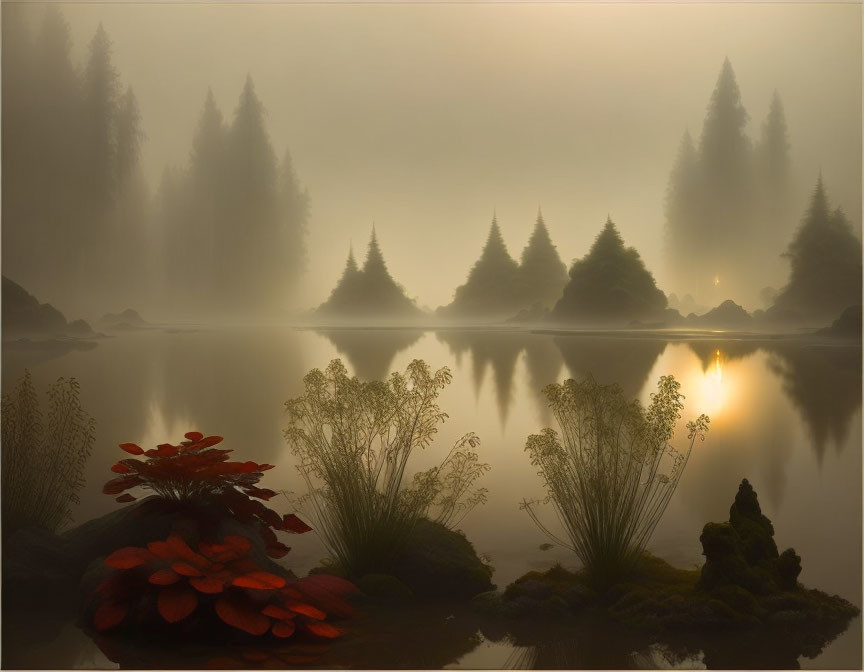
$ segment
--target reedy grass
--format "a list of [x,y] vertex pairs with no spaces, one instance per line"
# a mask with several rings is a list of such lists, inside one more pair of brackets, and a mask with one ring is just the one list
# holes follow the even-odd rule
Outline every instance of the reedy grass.
[[22,526],[33,525],[55,532],[71,519],[71,505],[79,503],[77,492],[84,484],[84,467],[92,451],[95,438],[95,421],[82,409],[79,399],[79,383],[73,378],[61,378],[49,387],[47,423],[43,421],[36,390],[28,371],[9,394],[2,396],[2,523],[4,539]]
[[666,509],[689,459],[696,437],[704,438],[710,420],[704,415],[687,425],[689,444],[683,454],[669,444],[682,408],[680,385],[672,376],[662,376],[646,410],[636,401],[627,401],[618,385],[600,385],[591,376],[581,381],[570,380],[547,386],[544,391],[562,433],[546,428],[539,434],[529,436],[526,445],[532,464],[538,467],[548,494],[545,502],[551,502],[566,533],[566,540],[554,535],[538,518],[535,502],[523,501],[522,506],[541,529],[557,543],[573,550],[582,562],[588,575],[597,587],[603,589],[613,584],[632,570]]
[[403,374],[394,372],[387,381],[364,382],[348,375],[341,360],[333,360],[324,372],[314,368],[304,379],[305,394],[285,403],[291,425],[285,431],[286,440],[299,461],[298,469],[309,490],[298,503],[309,506],[308,516],[338,565],[355,579],[369,572],[384,572],[393,566],[419,518],[428,517],[452,528],[475,506],[485,501],[486,489],[472,487],[489,466],[479,462],[475,449],[480,439],[471,432],[458,440],[438,467],[415,474],[409,487],[404,483],[411,454],[430,445],[439,425],[448,417],[437,405],[438,394],[452,379],[446,367],[432,373],[423,360],[414,360]]

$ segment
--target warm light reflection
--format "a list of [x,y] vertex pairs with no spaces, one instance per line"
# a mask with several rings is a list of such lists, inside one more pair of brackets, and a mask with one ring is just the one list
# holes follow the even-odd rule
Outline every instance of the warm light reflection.
[[708,368],[704,371],[702,381],[702,412],[706,413],[710,416],[716,416],[722,411],[726,402],[728,391],[724,385],[723,374],[723,356],[720,350],[716,349],[713,360]]
[[714,278],[713,283],[716,288],[720,283],[720,280],[719,275],[715,275]]

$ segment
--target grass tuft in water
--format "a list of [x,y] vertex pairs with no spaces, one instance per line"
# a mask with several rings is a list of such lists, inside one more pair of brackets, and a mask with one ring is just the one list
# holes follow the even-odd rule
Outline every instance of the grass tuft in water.
[[582,562],[588,576],[597,589],[606,589],[631,573],[665,510],[686,466],[696,438],[703,438],[710,420],[703,415],[688,425],[689,446],[682,454],[669,444],[683,405],[679,383],[671,376],[662,376],[646,410],[636,401],[627,400],[618,385],[601,385],[590,376],[582,381],[571,380],[548,386],[544,390],[561,432],[548,428],[528,438],[526,449],[544,482],[548,493],[546,501],[552,503],[566,534],[566,539],[554,534],[538,518],[537,502],[523,501],[523,507],[539,527],[555,542],[573,550]]
[[489,466],[478,461],[479,438],[472,432],[461,437],[438,466],[409,476],[409,465],[412,454],[429,446],[447,414],[441,411],[437,403],[438,394],[452,381],[447,367],[433,373],[423,360],[414,360],[404,373],[393,373],[388,380],[365,382],[350,376],[340,360],[333,360],[324,372],[314,368],[304,379],[305,394],[286,403],[290,424],[284,436],[299,461],[298,468],[309,490],[299,501],[336,562],[350,577],[358,578],[368,573],[384,573],[393,567],[419,519],[427,517],[452,528],[475,506],[486,500],[486,489],[473,487]]
[[95,438],[95,421],[82,409],[79,399],[79,383],[73,378],[60,378],[48,388],[48,415],[43,418],[35,386],[28,371],[9,394],[2,396],[2,523],[4,539],[23,526],[37,526],[55,532],[71,519],[71,506],[79,502],[77,491],[84,485],[84,467],[92,451]]

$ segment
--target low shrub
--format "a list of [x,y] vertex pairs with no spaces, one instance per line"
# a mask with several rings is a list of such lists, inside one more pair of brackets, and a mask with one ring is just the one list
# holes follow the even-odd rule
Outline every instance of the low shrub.
[[132,502],[137,498],[125,491],[138,487],[151,490],[167,500],[186,502],[196,499],[208,500],[224,506],[227,513],[242,522],[256,524],[267,546],[267,554],[276,558],[283,557],[290,549],[278,541],[274,530],[292,533],[305,533],[312,529],[294,514],[280,515],[257,500],[268,500],[278,493],[272,490],[256,487],[265,470],[273,469],[273,465],[250,462],[228,462],[231,450],[213,448],[224,440],[218,436],[205,436],[199,432],[190,432],[184,435],[186,440],[177,445],[161,444],[154,449],[145,450],[136,444],[130,443],[119,444],[121,449],[133,455],[146,456],[146,460],[124,459],[111,466],[111,470],[120,475],[104,484],[103,493],[110,495],[119,495],[115,500],[121,503]]

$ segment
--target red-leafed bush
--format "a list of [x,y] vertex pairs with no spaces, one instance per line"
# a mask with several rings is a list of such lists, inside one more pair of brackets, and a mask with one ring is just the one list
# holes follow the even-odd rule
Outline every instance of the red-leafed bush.
[[200,499],[218,502],[226,508],[230,514],[241,522],[258,524],[260,533],[266,543],[268,556],[278,558],[284,556],[290,549],[278,541],[274,529],[297,534],[312,530],[293,513],[281,516],[258,500],[268,500],[276,494],[273,490],[260,488],[256,485],[266,471],[274,466],[252,462],[228,462],[231,450],[213,448],[224,440],[218,436],[205,437],[199,432],[188,432],[180,445],[160,444],[154,449],[146,450],[133,443],[119,444],[121,449],[135,456],[143,455],[146,459],[123,459],[112,466],[111,471],[120,475],[104,484],[103,493],[117,496],[116,501],[123,503],[134,501],[135,497],[125,491],[137,487],[152,490],[163,498],[179,502]]
[[151,542],[145,547],[127,547],[119,549],[106,558],[105,565],[116,570],[110,574],[96,587],[93,596],[98,603],[93,619],[96,630],[105,631],[120,625],[137,609],[146,610],[155,597],[156,611],[166,623],[175,623],[184,620],[199,609],[209,609],[229,626],[253,635],[264,635],[269,632],[277,638],[288,638],[300,631],[320,637],[333,638],[342,635],[344,631],[324,621],[329,615],[344,618],[353,615],[353,608],[341,598],[357,590],[353,584],[338,577],[319,575],[289,581],[282,577],[262,570],[249,555],[252,544],[249,539],[239,536],[226,536],[221,543],[199,543],[197,552],[180,536],[172,533],[166,540]]

